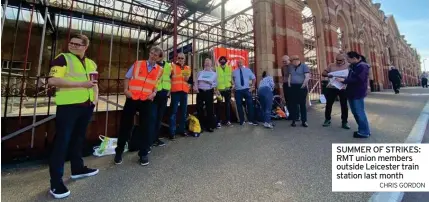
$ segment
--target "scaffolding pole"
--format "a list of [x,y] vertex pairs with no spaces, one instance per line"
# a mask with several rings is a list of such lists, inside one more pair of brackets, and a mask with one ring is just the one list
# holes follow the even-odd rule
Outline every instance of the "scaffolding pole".
[[2,34],[5,21],[6,17],[6,11],[8,3],[8,0],[5,0],[5,3],[3,5],[3,12],[1,26],[1,31],[0,36],[1,34],[0,39],[2,35]]
[[176,51],[178,46],[177,41],[177,37],[178,33],[177,26],[178,25],[177,22],[178,18],[177,14],[178,10],[178,0],[174,0],[173,7],[174,5],[173,12],[174,19],[173,20],[174,24],[173,43],[173,60],[175,60],[177,56],[177,51]]
[[[110,49],[109,58],[108,74],[107,91],[107,98],[109,101],[109,92],[110,86],[111,70],[111,66],[113,46],[114,22],[114,20],[112,20],[112,23],[111,28],[112,26],[111,33]],[[109,104],[107,104],[106,109],[106,118],[105,133],[106,138],[108,135],[108,122],[109,108]]]
[[[35,125],[36,119],[37,102],[39,87],[40,76],[42,61],[43,57],[44,43],[46,31],[47,18],[48,14],[48,7],[45,7],[44,23],[43,26],[41,43],[40,48],[39,56],[37,73],[36,90],[36,95],[34,103],[33,120],[33,125]],[[34,146],[35,128],[34,126],[32,129],[31,144],[31,148],[35,147]]]

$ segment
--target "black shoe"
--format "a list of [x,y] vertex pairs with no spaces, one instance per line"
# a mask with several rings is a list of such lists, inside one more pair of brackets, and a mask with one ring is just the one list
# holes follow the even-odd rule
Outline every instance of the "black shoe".
[[50,191],[49,192],[54,198],[59,199],[67,197],[70,195],[70,191],[67,188],[62,182],[61,184],[55,187],[51,187]]
[[356,138],[369,138],[369,134],[368,136],[361,135],[357,132],[354,132],[353,137]]
[[291,125],[292,127],[296,127],[296,124],[294,120]]
[[79,171],[74,173],[72,172],[71,178],[74,179],[78,179],[80,178],[93,176],[98,174],[100,170],[96,169],[89,168],[85,166],[86,167],[84,167]]
[[343,129],[347,129],[347,130],[351,129],[351,128],[348,123],[342,123],[342,127]]
[[175,141],[175,135],[170,135],[169,138],[170,141]]
[[208,128],[210,129],[205,130],[209,132],[214,132],[214,129]]
[[117,166],[118,165],[122,164],[122,153],[116,153],[114,158],[114,162]]
[[189,136],[187,132],[185,132],[181,133],[182,136],[185,137]]
[[331,125],[331,121],[329,120],[325,120],[324,125],[323,123],[323,127],[327,127]]
[[302,122],[302,126],[304,127],[308,127],[308,123],[306,122]]
[[140,165],[145,166],[149,165],[149,160],[147,155],[145,156],[140,157],[140,160],[139,158]]
[[165,146],[165,143],[159,139],[157,139],[153,145],[153,146],[158,147],[160,147]]

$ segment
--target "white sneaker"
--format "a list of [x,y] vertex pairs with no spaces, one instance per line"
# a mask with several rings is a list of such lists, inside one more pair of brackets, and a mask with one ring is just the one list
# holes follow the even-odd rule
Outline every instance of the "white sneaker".
[[264,127],[266,128],[273,129],[273,125],[269,123],[264,123]]

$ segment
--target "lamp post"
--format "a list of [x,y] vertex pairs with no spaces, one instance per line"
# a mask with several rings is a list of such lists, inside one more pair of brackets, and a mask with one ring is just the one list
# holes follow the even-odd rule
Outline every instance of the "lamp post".
[[424,67],[424,71],[426,71],[425,62],[427,59],[426,57],[425,60],[424,58],[422,62]]

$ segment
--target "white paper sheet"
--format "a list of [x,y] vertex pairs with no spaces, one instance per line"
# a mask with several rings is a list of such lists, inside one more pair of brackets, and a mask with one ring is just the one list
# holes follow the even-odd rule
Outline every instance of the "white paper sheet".
[[338,89],[344,89],[346,85],[341,82],[335,80],[335,78],[346,78],[348,76],[349,72],[349,70],[348,69],[344,70],[336,71],[328,73],[328,75],[332,75],[334,77],[329,79],[329,81],[330,81],[328,85],[331,85],[337,88]]
[[336,80],[334,79],[336,78],[330,78],[330,82],[329,84],[337,88],[338,89],[344,89],[345,86],[346,85]]
[[328,73],[328,75],[332,75],[334,77],[346,78],[348,76],[349,72],[349,70],[348,69],[344,70],[336,71]]

